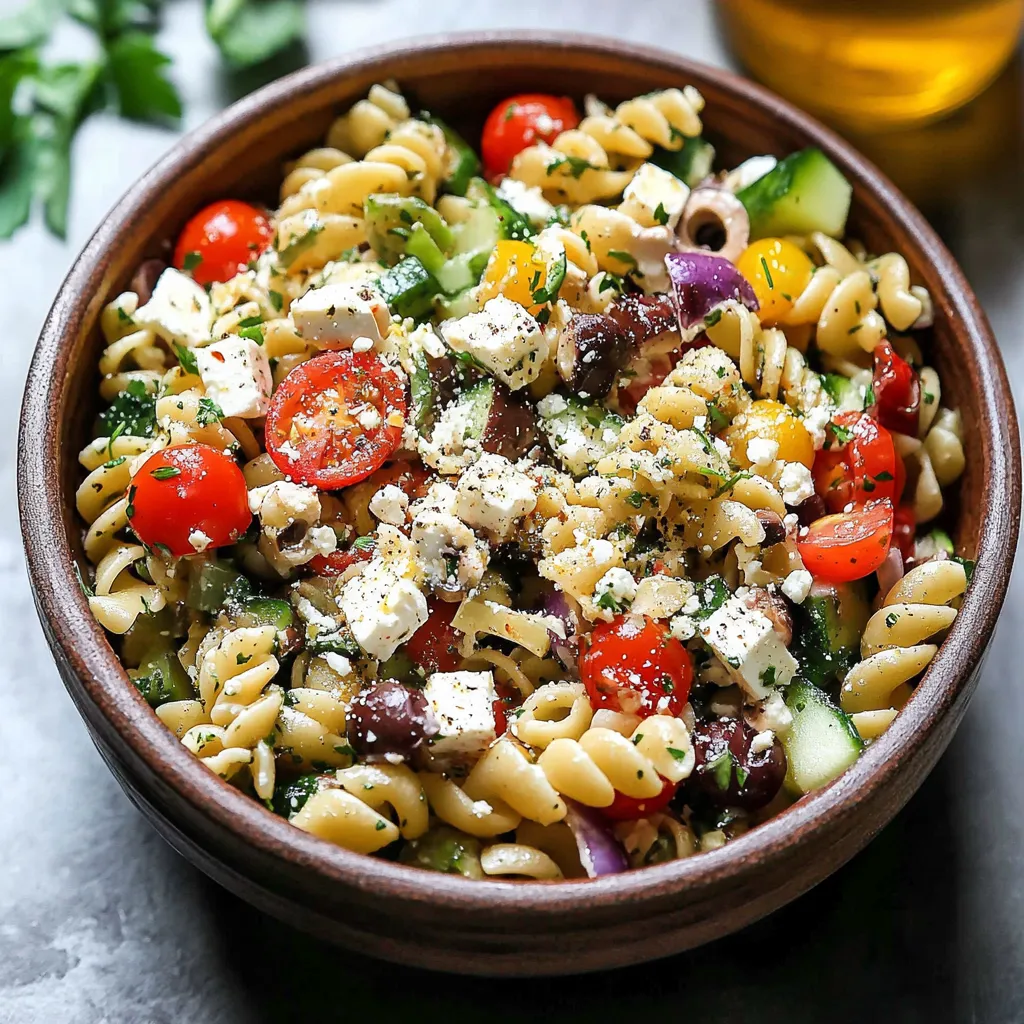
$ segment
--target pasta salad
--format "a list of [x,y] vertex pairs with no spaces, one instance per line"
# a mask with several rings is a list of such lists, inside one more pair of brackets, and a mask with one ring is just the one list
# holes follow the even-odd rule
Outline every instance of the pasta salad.
[[207,768],[304,830],[348,849],[481,880],[590,877],[694,855],[721,846],[843,773],[898,714],[952,622],[972,569],[935,522],[964,464],[963,429],[921,347],[932,321],[932,302],[898,253],[871,254],[844,236],[852,188],[816,148],[716,171],[695,88],[666,89],[612,106],[532,93],[503,100],[487,119],[478,153],[443,120],[413,111],[395,84],[379,85],[332,124],[324,144],[286,166],[277,210],[224,199],[195,214],[163,260],[149,260],[103,312],[99,418],[77,498],[92,575],[85,587],[94,616],[116,638],[128,675],[162,721]]

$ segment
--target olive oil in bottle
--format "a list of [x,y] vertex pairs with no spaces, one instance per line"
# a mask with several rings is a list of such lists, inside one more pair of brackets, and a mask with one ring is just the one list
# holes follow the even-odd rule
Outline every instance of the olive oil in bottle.
[[937,118],[971,100],[997,76],[1015,49],[1024,16],[1024,0],[719,0],[719,12],[735,53],[753,76],[790,100],[833,123],[862,130],[892,129]]

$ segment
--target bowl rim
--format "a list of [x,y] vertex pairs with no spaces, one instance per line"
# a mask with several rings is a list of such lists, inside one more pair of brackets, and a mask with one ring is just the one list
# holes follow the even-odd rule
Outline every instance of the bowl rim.
[[[64,680],[84,716],[83,701],[90,702],[143,764],[179,797],[223,829],[269,857],[293,861],[326,881],[423,904],[442,902],[453,910],[478,910],[482,901],[505,916],[553,918],[581,907],[579,884],[585,884],[586,906],[596,911],[718,883],[731,883],[788,855],[803,837],[887,788],[902,763],[930,741],[935,724],[958,705],[995,625],[1007,589],[1020,517],[1020,449],[1011,391],[990,326],[959,266],[923,217],[881,172],[836,134],[764,88],[733,73],[658,49],[588,34],[514,31],[455,32],[409,39],[363,49],[292,73],[245,97],[182,138],[126,192],[105,217],[72,265],[41,331],[26,382],[19,435],[18,487],[24,547],[36,606],[51,649],[74,670],[75,681]],[[960,323],[985,401],[978,411],[983,446],[1006,455],[983,466],[981,493],[989,510],[978,529],[977,560],[986,573],[970,590],[947,638],[905,710],[842,777],[720,849],[705,855],[598,879],[501,885],[428,872],[348,851],[299,830],[211,773],[172,735],[130,684],[77,582],[67,534],[67,507],[54,466],[59,464],[61,425],[48,411],[58,407],[73,372],[65,339],[98,313],[96,291],[115,236],[164,186],[245,126],[349,74],[372,71],[387,79],[389,64],[404,55],[464,51],[495,45],[541,52],[556,60],[558,51],[579,51],[646,64],[680,77],[699,76],[747,104],[767,109],[775,121],[821,148],[910,234],[941,280],[951,300],[945,315]]]

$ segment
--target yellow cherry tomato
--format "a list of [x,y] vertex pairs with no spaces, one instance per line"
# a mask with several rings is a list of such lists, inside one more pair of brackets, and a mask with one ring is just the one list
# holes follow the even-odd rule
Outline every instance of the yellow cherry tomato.
[[787,405],[772,400],[757,400],[746,411],[737,416],[722,435],[730,446],[733,458],[741,468],[748,469],[753,465],[747,450],[750,442],[756,438],[774,442],[778,446],[774,459],[801,463],[811,469],[815,453],[813,441],[808,431]]
[[795,244],[780,238],[764,238],[747,246],[735,265],[752,286],[760,305],[760,319],[763,324],[772,325],[784,322],[794,303],[810,282],[815,267],[808,256]]
[[527,308],[531,314],[536,314],[542,307],[532,301],[533,293],[544,285],[547,272],[547,263],[543,254],[530,242],[511,240],[501,240],[497,244],[487,264],[481,284],[481,299],[485,302],[499,294]]

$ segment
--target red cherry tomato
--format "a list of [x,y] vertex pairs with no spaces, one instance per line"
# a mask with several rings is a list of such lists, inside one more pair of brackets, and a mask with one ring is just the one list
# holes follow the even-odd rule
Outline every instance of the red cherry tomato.
[[831,512],[840,512],[850,503],[857,505],[887,498],[895,504],[901,495],[905,474],[889,431],[866,413],[845,412],[837,415],[828,431],[827,447],[816,453],[812,471],[816,490]]
[[880,566],[888,553],[893,533],[894,513],[891,501],[884,499],[853,511],[822,517],[800,532],[797,542],[798,549],[806,567],[816,579],[832,582],[848,582],[868,576]]
[[562,132],[577,126],[580,119],[572,99],[544,94],[522,94],[508,98],[497,105],[489,115],[483,129],[481,148],[486,172],[489,178],[504,176],[508,171],[513,159],[519,152],[540,141],[550,143]]
[[428,603],[429,617],[404,645],[404,650],[417,666],[423,668],[427,673],[456,671],[462,661],[459,651],[463,636],[452,624],[452,620],[459,606],[458,602],[446,602],[432,597]]
[[617,791],[613,802],[609,807],[599,808],[600,813],[611,819],[619,821],[634,820],[654,814],[664,809],[674,796],[679,785],[664,779],[664,785],[662,791],[654,797],[646,798],[634,798]]
[[357,547],[354,543],[344,550],[337,550],[326,555],[316,555],[307,564],[308,568],[316,575],[328,577],[339,577],[354,564],[372,559],[375,548],[374,538],[369,538],[370,543],[360,543]]
[[329,351],[295,367],[275,391],[265,422],[265,444],[273,462],[287,476],[320,489],[337,489],[364,479],[385,462],[400,444],[406,409],[404,386],[398,375],[373,352]]
[[189,220],[178,239],[174,254],[174,265],[180,269],[188,268],[196,282],[202,285],[226,281],[240,272],[270,244],[273,234],[269,220],[255,207],[237,200],[222,200],[207,206]]
[[679,715],[687,701],[693,675],[691,657],[679,640],[672,637],[666,625],[643,616],[620,615],[610,622],[597,622],[586,643],[586,648],[580,660],[580,674],[594,709],[605,708],[646,717],[658,713]]
[[249,527],[252,517],[248,504],[248,492],[243,474],[235,461],[219,449],[203,444],[187,444],[162,449],[149,458],[134,476],[128,494],[128,518],[132,529],[141,541],[151,547],[162,546],[178,557],[235,543]]
[[899,356],[888,341],[881,341],[874,350],[873,387],[877,408],[877,418],[882,425],[890,430],[911,436],[917,437],[921,396],[920,379],[911,365]]
[[894,524],[892,544],[899,548],[905,565],[913,558],[915,550],[916,520],[912,505],[899,505],[894,512]]

